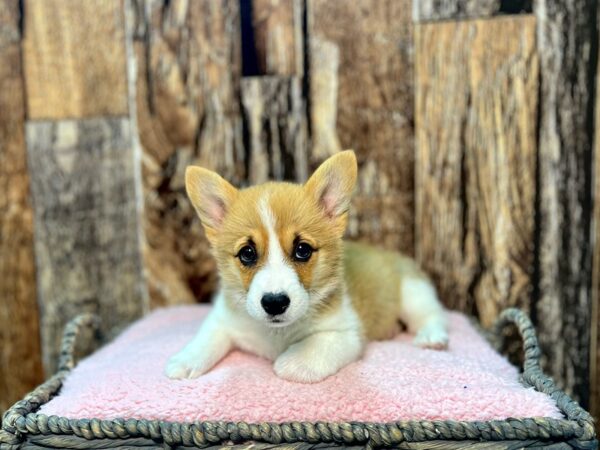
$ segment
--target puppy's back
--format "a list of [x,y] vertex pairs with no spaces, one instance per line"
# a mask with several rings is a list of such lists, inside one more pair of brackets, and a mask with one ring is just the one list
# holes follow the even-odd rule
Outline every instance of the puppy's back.
[[413,259],[399,253],[383,250],[366,244],[349,241],[344,241],[344,260],[345,280],[348,292],[355,308],[361,319],[365,330],[366,337],[371,340],[387,339],[395,335],[400,329],[399,324],[402,280],[409,278],[423,279],[427,280],[427,276],[420,270]]

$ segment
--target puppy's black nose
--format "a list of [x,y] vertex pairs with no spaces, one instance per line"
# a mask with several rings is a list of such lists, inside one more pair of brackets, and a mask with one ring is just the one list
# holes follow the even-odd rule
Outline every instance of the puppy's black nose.
[[282,293],[268,293],[263,296],[261,300],[261,304],[263,308],[268,314],[273,316],[283,314],[286,310],[290,303],[290,299],[286,294]]

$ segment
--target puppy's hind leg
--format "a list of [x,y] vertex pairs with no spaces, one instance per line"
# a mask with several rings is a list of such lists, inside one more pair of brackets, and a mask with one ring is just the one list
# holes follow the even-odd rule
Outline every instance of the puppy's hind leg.
[[400,313],[400,318],[407,326],[410,332],[415,333],[414,343],[421,347],[435,349],[445,349],[448,345],[448,337],[446,313],[438,298],[435,288],[428,279],[419,277],[407,277],[402,280],[400,291],[401,298]]

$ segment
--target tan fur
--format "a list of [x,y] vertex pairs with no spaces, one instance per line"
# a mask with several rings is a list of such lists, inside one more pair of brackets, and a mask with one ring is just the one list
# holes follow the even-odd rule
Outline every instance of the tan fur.
[[[228,213],[228,220],[224,223],[221,231],[212,236],[213,250],[217,259],[224,288],[230,287],[240,283],[247,290],[253,276],[261,267],[268,256],[267,233],[255,206],[263,198],[269,198],[269,203],[277,219],[277,232],[281,246],[287,256],[291,256],[295,238],[299,237],[308,243],[316,250],[310,260],[305,263],[297,263],[288,258],[288,262],[293,265],[306,290],[315,290],[337,279],[341,280],[341,258],[342,244],[340,240],[340,229],[323,220],[317,202],[307,201],[306,192],[302,186],[288,183],[267,183],[239,191]],[[259,257],[257,265],[250,268],[244,267],[236,256],[243,243],[250,239],[255,243]]]
[[345,245],[344,259],[345,282],[353,304],[363,324],[366,336],[370,340],[388,339],[399,331],[399,305],[402,300],[399,296],[401,281],[407,277],[427,279],[426,275],[420,270],[412,259],[398,253],[379,249],[362,243],[346,241]]

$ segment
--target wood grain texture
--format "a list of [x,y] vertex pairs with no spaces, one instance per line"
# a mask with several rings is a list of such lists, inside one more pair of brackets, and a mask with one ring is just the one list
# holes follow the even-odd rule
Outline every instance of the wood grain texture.
[[[364,0],[350,9],[346,0],[307,0],[309,48],[311,128],[314,137],[311,153],[311,162],[313,166],[326,156],[342,148],[353,148],[356,152],[360,166],[358,187],[349,223],[349,235],[413,254],[413,248],[413,83],[413,29],[410,14],[410,0]],[[328,89],[334,91],[323,96],[316,95],[315,84],[322,92]],[[330,129],[334,118],[336,129]]]
[[587,407],[589,398],[589,359],[591,300],[591,239],[592,197],[592,157],[594,86],[597,55],[589,53],[597,47],[596,17],[597,2],[593,0],[571,1],[554,1],[539,0],[534,5],[538,25],[537,36],[541,78],[540,104],[539,167],[539,299],[536,304],[535,315],[544,357],[543,363],[549,374],[558,379],[565,390]]
[[300,0],[252,0],[252,20],[259,73],[271,75],[289,75],[302,76],[304,69],[304,61],[302,27],[302,19],[304,2]]
[[[596,74],[594,146],[593,165],[593,215],[592,234],[591,238],[593,255],[592,268],[592,297],[590,339],[590,411],[596,420],[596,425],[600,423],[600,70],[597,69]],[[600,8],[597,12],[600,24]],[[600,430],[597,425],[597,435]],[[598,57],[600,61],[600,47]]]
[[473,19],[489,17],[500,11],[501,4],[501,0],[414,0],[412,3],[413,19],[416,22],[437,21],[446,20]]
[[[1,3],[0,6],[0,43],[4,46],[11,44],[20,43],[21,39],[21,33],[19,25],[20,16],[19,5],[19,0],[8,0]],[[20,68],[22,63],[17,66]]]
[[138,212],[129,122],[127,118],[68,120],[55,122],[35,121],[27,123],[26,133],[32,192],[35,209],[35,250],[37,266],[43,359],[47,374],[54,372],[63,327],[67,321],[82,312],[99,314],[102,320],[102,330],[109,335],[142,315],[148,309],[142,274]]
[[187,165],[196,164],[215,170],[237,185],[246,179],[240,99],[241,55],[239,4],[237,0],[205,0],[192,2],[152,0],[137,0],[130,3],[134,22],[131,33],[138,71],[136,89],[137,124],[143,151],[144,217],[144,263],[148,270],[149,290],[153,306],[208,300],[216,285],[215,265],[201,226],[187,198],[184,187],[184,172]]
[[310,159],[313,165],[342,150],[337,131],[338,99],[339,80],[338,75],[340,60],[340,54],[339,47],[332,42],[312,36],[309,41],[310,67],[310,82],[309,87],[310,109],[309,118],[310,122],[311,150]]
[[127,100],[126,63],[124,44],[123,1],[88,0],[75,3],[69,0],[26,0],[24,6],[25,35],[23,45],[28,118],[35,119],[81,118],[105,115],[127,115]]
[[534,260],[537,85],[538,63],[535,50],[535,20],[532,16],[416,25],[416,232],[416,257],[434,278],[443,300],[449,307],[478,314],[484,325],[490,325],[503,308],[515,305],[529,311]]
[[248,130],[248,152],[249,180],[250,184],[264,183],[269,180],[284,180],[303,182],[308,179],[306,124],[306,112],[302,92],[300,79],[296,77],[251,77],[242,79],[242,103]]
[[0,411],[3,411],[44,380],[41,360],[35,278],[35,264],[33,250],[33,230],[32,209],[29,196],[29,176],[27,170],[24,132],[25,122],[25,103],[20,44],[18,0],[0,2]]

